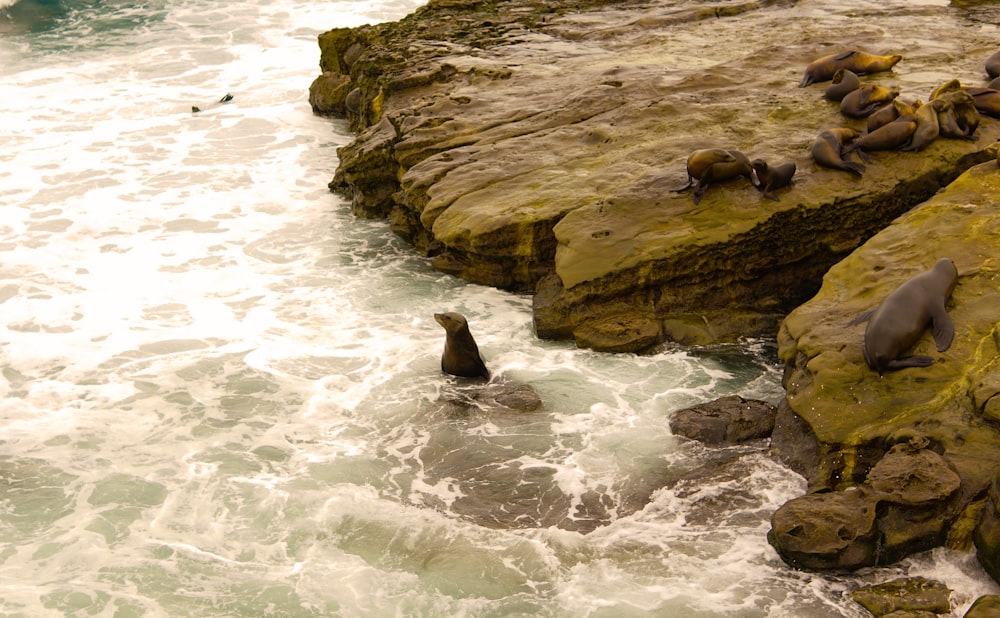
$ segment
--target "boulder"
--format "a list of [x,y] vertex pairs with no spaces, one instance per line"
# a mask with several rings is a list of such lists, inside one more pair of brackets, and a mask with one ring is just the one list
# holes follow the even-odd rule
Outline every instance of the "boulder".
[[926,440],[915,438],[908,443],[895,445],[871,470],[864,483],[842,491],[808,494],[785,503],[773,515],[768,540],[786,562],[795,567],[815,569],[852,569],[894,562],[910,554],[942,544],[952,522],[958,517],[964,506],[959,498],[960,478],[941,456],[929,448]]
[[724,444],[737,444],[757,439],[769,437],[774,427],[776,406],[760,400],[748,400],[736,395],[732,395],[677,411],[672,414],[669,422],[672,433],[713,445]]
[[[797,88],[805,66],[812,60],[848,46],[905,56],[893,71],[864,77],[864,81],[897,88],[903,98],[926,100],[934,88],[952,76],[978,86],[988,49],[964,24],[962,9],[913,5],[877,12],[878,29],[858,28],[858,20],[781,1],[636,4],[627,0],[591,2],[435,0],[398,22],[329,31],[320,36],[322,80],[330,73],[349,77],[353,101],[343,103],[356,140],[339,150],[341,164],[330,187],[349,196],[357,216],[389,218],[393,229],[429,257],[436,268],[474,282],[535,295],[535,323],[538,336],[573,339],[579,345],[605,351],[641,351],[667,339],[692,345],[774,333],[783,316],[817,292],[823,273],[892,220],[986,157],[985,147],[1000,136],[998,122],[984,117],[977,141],[938,139],[920,153],[876,153],[863,178],[817,166],[809,152],[820,130],[842,126],[862,128],[865,120],[845,118],[838,105],[822,98],[826,83]],[[778,190],[779,202],[769,200],[743,178],[711,187],[697,206],[689,193],[672,192],[687,181],[685,162],[691,151],[710,147],[737,149],[756,159],[796,162],[795,187]],[[933,46],[911,45],[912,40],[935,41]]]
[[897,579],[887,582],[857,589],[852,592],[852,598],[876,617],[890,616],[898,612],[902,616],[913,617],[926,614],[932,617],[941,614],[948,614],[951,610],[950,598],[951,592],[944,584],[921,577],[910,577]]
[[964,615],[964,618],[1000,618],[1000,595],[985,595],[976,599]]

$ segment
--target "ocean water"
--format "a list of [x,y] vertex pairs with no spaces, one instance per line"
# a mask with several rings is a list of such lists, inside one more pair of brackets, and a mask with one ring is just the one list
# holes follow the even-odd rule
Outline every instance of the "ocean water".
[[[353,219],[346,203],[325,188],[337,165],[335,149],[351,140],[343,123],[311,115],[306,90],[318,71],[317,34],[325,29],[402,18],[420,3],[337,0],[0,2],[0,614],[7,616],[553,616],[865,616],[849,597],[851,587],[905,573],[937,577],[954,588],[957,608],[994,589],[970,554],[936,550],[882,571],[840,575],[795,572],[786,567],[764,540],[773,509],[804,490],[804,480],[767,457],[765,444],[714,450],[671,436],[667,421],[672,410],[733,393],[776,402],[783,394],[772,340],[703,349],[666,348],[644,356],[599,354],[532,336],[530,298],[464,283],[434,271],[380,222]],[[471,390],[438,370],[444,333],[432,318],[439,311],[464,312],[497,381],[530,383],[545,403],[528,413],[457,406]]]

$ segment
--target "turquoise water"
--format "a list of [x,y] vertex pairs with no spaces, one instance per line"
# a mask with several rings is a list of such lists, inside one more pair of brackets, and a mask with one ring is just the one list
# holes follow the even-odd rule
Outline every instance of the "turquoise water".
[[[337,166],[335,149],[351,139],[342,123],[312,116],[305,93],[319,66],[315,35],[328,28],[401,18],[417,2],[189,1],[39,3],[30,11],[1,2],[0,79],[0,490],[0,613],[11,616],[862,616],[846,592],[873,574],[844,577],[792,572],[764,541],[772,510],[804,490],[804,480],[768,458],[762,444],[714,451],[673,437],[667,424],[671,410],[732,393],[776,402],[782,394],[772,341],[696,350],[669,348],[650,355],[604,355],[533,337],[529,298],[471,285],[433,271],[381,222],[357,220],[325,186]],[[432,317],[439,311],[464,312],[496,378],[532,384],[545,403],[537,412],[457,411],[444,403],[468,393],[438,370],[443,333]],[[966,605],[986,584],[970,555],[938,551],[911,559],[898,572],[937,574],[959,590]],[[212,106],[226,92],[234,101]]]

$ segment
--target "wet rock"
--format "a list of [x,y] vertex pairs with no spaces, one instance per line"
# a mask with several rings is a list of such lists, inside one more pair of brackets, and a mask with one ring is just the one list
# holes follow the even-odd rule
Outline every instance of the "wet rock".
[[934,616],[951,612],[950,597],[951,591],[942,583],[921,577],[897,579],[880,584],[860,588],[852,592],[852,598],[876,617],[899,615],[912,617],[924,615]]
[[472,386],[446,391],[442,400],[443,410],[450,415],[464,415],[495,412],[531,412],[540,409],[543,403],[537,392],[528,384],[502,382],[478,386]]
[[309,89],[309,101],[314,113],[339,117],[346,117],[347,109],[346,101],[351,89],[351,80],[346,76],[332,72],[326,72],[315,79]]
[[[864,126],[821,97],[825,85],[797,88],[805,64],[835,50],[832,41],[850,40],[877,53],[894,53],[902,40],[935,40],[934,50],[910,49],[893,71],[864,77],[865,82],[898,89],[905,97],[925,99],[947,77],[981,81],[982,61],[977,58],[959,75],[948,58],[972,57],[968,32],[955,10],[901,3],[879,12],[879,31],[858,36],[857,20],[821,16],[788,2],[660,4],[509,1],[504,3],[432,2],[400,22],[331,31],[320,36],[322,70],[348,76],[357,101],[345,112],[357,139],[339,151],[341,165],[330,187],[351,197],[353,211],[360,216],[389,218],[394,230],[432,258],[436,269],[479,283],[530,293],[544,282],[545,300],[534,305],[538,336],[576,339],[578,345],[611,351],[635,351],[663,340],[694,344],[774,332],[783,315],[816,293],[823,273],[893,219],[987,156],[982,151],[1000,135],[1000,123],[984,118],[977,141],[939,139],[921,153],[876,153],[862,179],[814,165],[808,149],[821,129]],[[740,150],[752,158],[795,162],[797,182],[774,203],[745,181],[714,184],[697,206],[688,194],[671,193],[686,180],[685,161],[693,150],[712,147]],[[801,20],[812,22],[823,39],[801,38]],[[705,28],[712,28],[712,55],[704,54]]]
[[[889,445],[922,435],[960,479],[960,487],[947,501],[950,506],[934,515],[915,547],[923,547],[934,539],[960,548],[969,542],[967,526],[952,528],[956,512],[969,508],[985,494],[1000,463],[1000,426],[992,415],[1000,366],[1000,345],[996,307],[1000,305],[1000,290],[996,285],[1000,236],[993,234],[1000,201],[1000,173],[992,162],[974,167],[933,198],[909,211],[828,272],[819,293],[784,319],[778,337],[779,355],[785,362],[786,411],[778,415],[796,431],[775,431],[776,454],[783,457],[798,452],[811,452],[815,458],[785,459],[808,478],[810,491],[837,490],[863,482]],[[927,331],[911,353],[931,355],[936,361],[930,366],[910,368],[880,376],[866,366],[862,354],[864,327],[847,327],[852,318],[877,305],[886,294],[918,271],[927,269],[939,257],[952,257],[959,269],[959,282],[946,308],[958,330],[954,341],[947,351],[938,353]],[[908,507],[898,503],[888,511],[903,518],[895,526],[905,527]],[[955,484],[939,476],[940,488],[927,488],[933,492]]]
[[961,480],[944,458],[929,448],[926,439],[914,438],[907,443],[895,445],[871,470],[864,483],[843,491],[811,494],[788,501],[774,513],[768,540],[786,562],[795,567],[818,569],[852,569],[894,562],[910,554],[940,545],[944,540],[950,525],[959,515],[964,505],[959,499]]
[[978,561],[995,580],[1000,581],[1000,471],[993,478],[982,515],[973,535]]
[[964,618],[1000,618],[1000,595],[985,595],[978,598],[970,607],[968,611],[964,614]]
[[710,444],[735,444],[770,436],[775,424],[776,406],[757,400],[749,400],[733,395],[674,412],[669,420],[672,433]]

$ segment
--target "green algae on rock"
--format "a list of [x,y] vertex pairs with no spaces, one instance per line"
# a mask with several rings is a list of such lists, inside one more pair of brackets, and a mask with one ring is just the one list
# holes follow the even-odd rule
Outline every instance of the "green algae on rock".
[[[317,110],[344,110],[358,138],[340,150],[341,164],[330,187],[350,196],[358,216],[388,217],[394,230],[431,258],[436,268],[474,282],[522,292],[547,291],[535,304],[536,331],[542,337],[573,338],[580,345],[608,351],[640,351],[667,339],[692,345],[774,333],[783,315],[816,293],[822,273],[886,224],[985,157],[983,147],[1000,136],[998,122],[984,118],[978,142],[939,139],[922,153],[879,153],[862,180],[815,165],[808,154],[813,139],[823,128],[862,125],[847,118],[816,89],[796,87],[805,64],[845,44],[890,54],[896,44],[883,33],[936,40],[934,51],[913,50],[892,72],[866,77],[864,81],[898,88],[913,98],[924,98],[946,78],[980,75],[979,62],[956,74],[941,58],[965,53],[956,13],[909,6],[879,13],[880,32],[858,32],[852,19],[816,23],[823,35],[801,36],[795,2],[700,3],[562,2],[448,0],[432,2],[399,22],[330,31],[320,36],[322,71],[312,99]],[[775,204],[744,181],[713,186],[697,207],[688,195],[670,193],[685,179],[684,162],[691,151],[707,147],[738,149],[755,158],[796,162],[796,185]]]
[[[959,547],[970,540],[954,533],[960,514],[983,500],[1000,462],[1000,424],[985,413],[992,408],[1000,374],[1000,337],[998,333],[1000,229],[1000,169],[992,162],[974,167],[934,197],[899,218],[828,272],[817,295],[787,316],[779,332],[779,357],[786,362],[785,378],[786,400],[779,408],[778,425],[790,428],[773,434],[772,450],[807,477],[810,491],[843,490],[860,483],[872,483],[873,467],[893,445],[920,438],[961,480],[949,501],[943,529],[932,533]],[[905,369],[880,376],[866,366],[862,356],[863,328],[847,326],[852,318],[873,307],[900,283],[941,257],[950,257],[958,266],[959,282],[947,307],[958,329],[951,348],[939,354],[927,332],[914,351],[932,355],[937,361],[930,367]],[[786,457],[804,443],[814,456],[807,458]],[[882,544],[889,538],[883,529]]]

